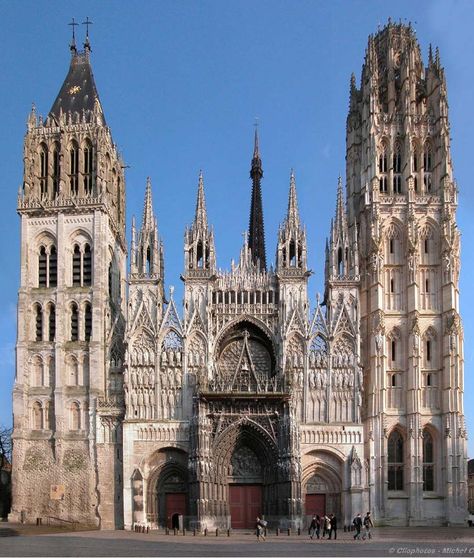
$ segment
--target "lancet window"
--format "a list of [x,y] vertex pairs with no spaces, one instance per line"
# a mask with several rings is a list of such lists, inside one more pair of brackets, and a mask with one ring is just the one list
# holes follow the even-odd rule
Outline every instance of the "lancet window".
[[92,257],[90,245],[87,243],[82,246],[75,244],[73,248],[72,265],[72,282],[73,286],[89,286],[92,282]]
[[83,157],[84,165],[83,169],[84,183],[84,191],[86,195],[92,194],[93,184],[93,172],[94,154],[92,145],[88,142],[84,146]]
[[393,191],[396,195],[402,192],[402,174],[401,176],[402,171],[401,150],[399,142],[395,146],[393,156]]
[[55,341],[56,331],[56,317],[55,306],[52,302],[48,306],[48,339],[51,343]]
[[77,195],[79,187],[79,181],[78,177],[79,173],[79,150],[77,144],[74,142],[71,146],[69,154],[70,156],[70,171],[69,175],[70,181],[70,191],[72,195]]
[[52,288],[57,286],[57,254],[56,247],[52,245],[48,247],[41,245],[39,249],[38,260],[38,287],[43,288]]
[[434,449],[433,438],[430,432],[426,429],[423,430],[423,491],[434,491]]
[[404,489],[404,441],[402,436],[398,430],[394,430],[390,435],[388,441],[388,491],[398,491]]
[[386,143],[382,143],[380,149],[378,164],[379,180],[379,188],[381,193],[386,193],[388,189],[388,177],[387,175],[388,171],[388,167],[387,148],[385,144]]
[[70,307],[70,341],[77,341],[79,338],[79,315],[78,308],[77,304],[73,302]]
[[55,144],[53,151],[53,161],[52,176],[53,196],[57,195],[59,191],[59,185],[61,169],[60,168],[60,148],[58,144]]
[[46,146],[42,144],[40,151],[39,160],[40,158],[40,175],[39,173],[40,191],[41,197],[46,197],[48,190],[48,151]]

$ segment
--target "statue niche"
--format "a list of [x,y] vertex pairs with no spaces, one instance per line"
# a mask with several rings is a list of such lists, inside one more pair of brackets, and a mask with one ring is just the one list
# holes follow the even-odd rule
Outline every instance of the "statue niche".
[[217,372],[211,387],[216,391],[250,392],[275,391],[276,385],[274,376],[274,366],[273,351],[269,339],[265,337],[261,331],[251,323],[245,322],[232,329],[224,338],[220,345],[217,361]]

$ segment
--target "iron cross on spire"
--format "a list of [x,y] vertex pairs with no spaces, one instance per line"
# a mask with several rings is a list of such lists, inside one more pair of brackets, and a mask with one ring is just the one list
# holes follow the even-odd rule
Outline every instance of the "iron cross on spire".
[[72,38],[70,46],[71,50],[75,51],[76,50],[75,31],[75,27],[79,25],[79,24],[75,22],[75,18],[73,16],[72,20],[68,25],[72,27]]
[[86,16],[86,21],[82,22],[83,25],[86,25],[86,40],[85,38],[84,48],[87,50],[91,50],[90,46],[89,37],[89,26],[93,24],[93,22],[87,17]]

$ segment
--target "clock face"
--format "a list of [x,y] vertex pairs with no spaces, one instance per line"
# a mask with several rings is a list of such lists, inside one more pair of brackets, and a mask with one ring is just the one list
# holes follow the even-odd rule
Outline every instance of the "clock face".
[[77,93],[81,90],[81,87],[78,85],[74,86],[69,89],[69,94],[73,95]]

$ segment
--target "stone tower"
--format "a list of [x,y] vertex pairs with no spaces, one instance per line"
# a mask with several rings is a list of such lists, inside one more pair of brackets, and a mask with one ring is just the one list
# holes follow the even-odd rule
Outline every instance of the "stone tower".
[[466,506],[466,434],[463,412],[463,337],[459,314],[459,234],[456,223],[457,189],[452,173],[446,82],[438,51],[434,57],[430,48],[428,64],[424,66],[415,34],[411,27],[389,22],[385,28],[369,38],[359,90],[353,75],[350,88],[350,107],[347,123],[347,195],[349,235],[360,240],[360,312],[365,384],[364,416],[366,453],[370,470],[370,502],[379,520],[414,524],[430,521],[463,522]]
[[121,457],[122,375],[125,286],[125,186],[122,162],[106,123],[95,85],[90,60],[90,44],[87,36],[82,52],[77,51],[74,39],[71,45],[71,60],[68,74],[46,119],[37,116],[34,107],[28,119],[24,148],[24,180],[18,196],[18,212],[21,218],[21,274],[18,304],[17,364],[13,398],[14,420],[13,519],[33,520],[50,516],[108,527],[121,526]]

